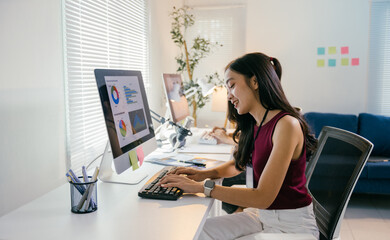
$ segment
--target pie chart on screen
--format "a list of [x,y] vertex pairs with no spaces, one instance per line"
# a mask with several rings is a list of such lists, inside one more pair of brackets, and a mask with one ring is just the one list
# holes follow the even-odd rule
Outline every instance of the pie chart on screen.
[[111,89],[111,96],[115,104],[118,104],[119,102],[119,93],[116,87],[114,86],[112,86]]
[[122,119],[119,123],[120,132],[123,137],[125,137],[127,132],[126,127],[126,126],[123,120]]

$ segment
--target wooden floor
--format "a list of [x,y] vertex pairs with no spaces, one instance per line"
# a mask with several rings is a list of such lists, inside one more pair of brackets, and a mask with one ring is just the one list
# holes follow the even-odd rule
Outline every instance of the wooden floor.
[[343,220],[341,230],[341,240],[390,240],[390,196],[380,195],[366,195],[360,194],[358,195],[352,195]]

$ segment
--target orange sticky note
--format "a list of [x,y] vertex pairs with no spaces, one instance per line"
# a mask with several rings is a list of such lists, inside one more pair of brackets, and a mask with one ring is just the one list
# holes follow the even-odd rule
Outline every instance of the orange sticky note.
[[140,166],[142,166],[144,158],[144,154],[142,146],[141,146],[137,148],[136,151],[139,163],[140,163]]
[[129,153],[130,163],[132,166],[133,170],[135,170],[139,168],[137,154],[135,150],[131,150]]

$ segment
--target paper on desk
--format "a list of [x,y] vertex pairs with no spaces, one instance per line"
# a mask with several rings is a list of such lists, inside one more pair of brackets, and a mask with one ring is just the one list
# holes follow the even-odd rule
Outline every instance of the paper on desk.
[[147,160],[149,162],[164,165],[171,166],[188,167],[193,165],[189,163],[186,163],[180,162],[175,159],[171,158],[151,158]]
[[179,152],[184,153],[207,153],[226,154],[230,154],[232,149],[232,145],[224,144],[213,145],[197,144],[193,144],[189,145],[184,147],[185,148],[179,149]]
[[145,160],[151,159],[154,158],[161,158],[159,159],[172,157],[177,154],[173,152],[169,152],[171,153],[155,153],[149,154],[146,158],[145,156]]
[[194,159],[194,156],[185,154],[177,154],[170,157],[177,160],[185,161],[189,161],[188,160]]

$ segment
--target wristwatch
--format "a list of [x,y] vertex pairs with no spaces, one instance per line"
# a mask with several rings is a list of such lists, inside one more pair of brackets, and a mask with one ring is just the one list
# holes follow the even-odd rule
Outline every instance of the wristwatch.
[[206,180],[204,183],[204,195],[205,193],[206,197],[210,197],[211,196],[211,192],[214,188],[215,186],[215,182],[211,180]]

